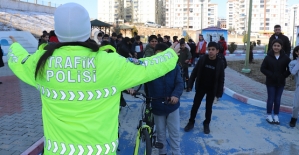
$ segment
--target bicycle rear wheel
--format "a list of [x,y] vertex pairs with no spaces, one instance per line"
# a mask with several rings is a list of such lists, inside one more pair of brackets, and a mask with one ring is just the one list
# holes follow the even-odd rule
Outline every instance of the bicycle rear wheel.
[[143,128],[142,132],[146,145],[145,150],[145,154],[147,155],[151,155],[152,151],[152,145],[150,137],[147,129],[145,128]]

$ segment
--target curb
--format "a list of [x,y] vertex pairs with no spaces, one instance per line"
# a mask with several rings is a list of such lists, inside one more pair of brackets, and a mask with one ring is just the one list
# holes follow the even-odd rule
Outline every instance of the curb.
[[44,148],[44,137],[43,137],[36,142],[30,147],[22,153],[20,154],[23,155],[40,155],[42,152]]
[[[226,87],[224,87],[224,93],[231,97],[240,101],[246,104],[252,105],[258,107],[266,109],[266,102],[264,101],[262,101],[250,98],[235,92],[232,90]],[[289,106],[282,105],[281,104],[280,109],[281,112],[292,113],[292,110],[293,108]]]

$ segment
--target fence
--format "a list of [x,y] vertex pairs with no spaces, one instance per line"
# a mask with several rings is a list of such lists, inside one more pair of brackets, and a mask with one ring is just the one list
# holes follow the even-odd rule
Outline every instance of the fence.
[[57,7],[61,5],[61,4],[56,3],[52,3],[51,1],[35,0],[21,0],[19,1],[30,3],[41,5],[52,7]]

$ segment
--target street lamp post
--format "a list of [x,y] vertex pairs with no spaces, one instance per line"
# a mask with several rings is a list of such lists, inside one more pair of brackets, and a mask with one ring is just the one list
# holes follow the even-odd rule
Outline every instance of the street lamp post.
[[247,25],[248,23],[247,29],[248,27],[247,34],[247,39],[246,54],[245,65],[243,69],[242,70],[243,73],[250,73],[251,69],[249,69],[249,58],[250,46],[250,42],[251,26],[252,10],[252,0],[250,0],[249,3],[250,3],[249,6],[249,17],[248,21]]
[[190,10],[189,5],[189,0],[188,0],[187,4],[188,8],[187,12],[188,10],[187,15],[188,15],[187,18],[187,31],[189,31],[189,14]]
[[201,0],[201,32],[202,34],[203,24],[203,4],[204,0]]
[[292,42],[292,46],[294,49],[295,45],[295,37],[294,33],[296,32],[294,32],[295,26],[295,19],[296,11],[297,7],[294,7],[294,11],[293,24],[293,29]]

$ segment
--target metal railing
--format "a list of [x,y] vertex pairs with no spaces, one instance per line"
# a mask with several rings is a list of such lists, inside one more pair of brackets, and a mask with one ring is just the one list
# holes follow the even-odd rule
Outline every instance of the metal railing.
[[57,7],[61,5],[61,4],[56,3],[52,3],[51,1],[37,0],[21,0],[19,1],[30,3],[41,5],[52,7]]

